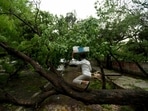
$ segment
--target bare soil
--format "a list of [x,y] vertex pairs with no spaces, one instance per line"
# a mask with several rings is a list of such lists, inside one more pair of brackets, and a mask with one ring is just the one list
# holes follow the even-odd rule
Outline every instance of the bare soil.
[[[7,82],[8,74],[0,74],[0,88],[2,88],[6,91],[10,93],[12,95],[20,99],[28,99],[34,95],[36,93],[40,91],[40,87],[41,87],[47,83],[47,82],[49,82],[39,75],[30,71],[23,71],[19,74],[18,78],[15,78]],[[78,101],[75,100],[69,97],[61,95],[56,95],[51,97],[50,97],[46,100],[44,102],[38,110],[39,111],[133,111],[131,110],[126,110],[124,109],[128,107],[113,105],[84,105],[82,102]],[[66,81],[68,82],[72,82],[73,79],[81,73],[79,67],[67,67],[65,71],[62,73],[61,73]],[[16,106],[9,104],[0,104],[0,111],[34,111],[33,109],[29,108],[25,108],[20,106]],[[129,106],[128,109],[130,109]]]

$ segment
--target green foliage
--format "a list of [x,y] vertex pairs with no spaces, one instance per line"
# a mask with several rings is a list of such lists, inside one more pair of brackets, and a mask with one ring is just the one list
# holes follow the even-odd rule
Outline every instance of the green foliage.
[[[147,61],[147,37],[146,35],[147,29],[140,21],[140,16],[144,17],[144,12],[139,12],[142,10],[129,10],[127,4],[120,4],[118,1],[106,0],[101,3],[98,1],[95,6],[98,16],[98,18],[89,17],[83,20],[77,20],[75,13],[71,12],[67,13],[66,17],[62,16],[58,17],[53,15],[48,12],[42,11],[37,8],[38,4],[29,3],[27,0],[18,0],[5,2],[4,0],[1,0],[0,3],[1,10],[0,11],[1,16],[0,17],[0,24],[2,24],[0,27],[0,41],[9,43],[12,47],[17,49],[23,52],[28,55],[41,64],[46,67],[46,63],[49,62],[56,66],[58,65],[60,58],[71,59],[72,46],[90,46],[90,57],[96,57],[103,60],[111,53],[120,60],[130,60]],[[123,41],[125,40],[131,40],[125,43]]]
[[128,106],[121,106],[120,111],[134,111],[134,109],[132,107]]
[[6,37],[0,35],[0,41],[3,42],[7,42],[7,41]]
[[[99,82],[98,80],[95,80],[91,81],[91,82],[89,87],[93,89],[102,89],[102,83],[99,79]],[[114,89],[114,85],[109,82],[106,82],[106,89]]]
[[12,61],[9,61],[6,57],[6,60],[1,61],[2,67],[3,70],[4,68],[5,72],[8,72],[6,73],[11,74],[15,69],[15,67],[13,63],[10,62]]
[[[140,27],[142,27],[145,25],[141,26],[141,17],[143,17],[143,13],[147,13],[137,8],[130,9],[130,7],[128,7],[128,4],[121,4],[117,1],[105,0],[107,1],[105,1],[101,3],[99,1],[97,2],[95,8],[96,8],[99,19],[99,21],[103,24],[100,24],[100,37],[101,37],[103,41],[102,42],[108,43],[104,46],[105,45],[100,46],[102,50],[98,50],[103,54],[104,58],[110,52],[120,60],[125,60],[130,61],[135,60],[140,62],[141,61],[147,61],[147,49],[145,43],[147,43],[147,41],[138,41],[140,40],[137,35],[139,32],[142,37],[139,36],[141,39],[144,38],[144,33],[145,31],[142,32]],[[127,43],[127,44],[123,42],[124,40],[128,41],[129,40],[134,41],[134,44]],[[96,54],[101,54],[97,52]],[[102,52],[106,51],[105,52],[105,53]]]
[[0,78],[0,83],[1,85],[6,83],[7,81],[8,75],[6,73],[5,75],[1,75]]
[[6,36],[7,39],[9,37],[10,39],[10,35],[13,36],[16,34],[16,29],[15,31],[16,28],[14,24],[14,20],[13,20],[9,17],[5,15],[1,15],[0,18],[0,24],[1,24],[0,28],[0,32],[3,37]]
[[95,80],[93,81],[92,81],[89,87],[95,89],[101,89],[102,87],[102,83],[100,81],[96,80]]

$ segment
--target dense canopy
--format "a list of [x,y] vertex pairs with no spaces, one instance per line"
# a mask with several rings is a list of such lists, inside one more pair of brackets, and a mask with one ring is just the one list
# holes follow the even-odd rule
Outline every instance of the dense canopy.
[[[21,70],[26,66],[30,69],[35,71],[42,76],[52,84],[53,88],[47,92],[43,92],[44,96],[43,96],[35,101],[28,103],[22,103],[18,100],[5,95],[5,93],[1,87],[0,92],[0,102],[11,102],[15,104],[23,105],[27,105],[29,106],[39,104],[46,98],[50,95],[58,94],[62,94],[67,95],[75,99],[79,100],[83,102],[85,101],[89,104],[137,104],[144,103],[144,104],[148,102],[148,92],[139,90],[98,90],[94,90],[86,92],[81,92],[74,86],[65,82],[62,77],[56,70],[59,63],[60,58],[64,58],[67,60],[71,59],[72,46],[89,46],[91,50],[90,51],[89,57],[96,60],[101,61],[108,59],[118,61],[126,61],[135,62],[141,69],[144,74],[148,77],[147,72],[139,66],[140,62],[148,62],[148,39],[147,35],[148,31],[148,2],[140,2],[140,0],[132,0],[127,2],[132,3],[133,7],[131,7],[123,0],[106,0],[100,4],[100,1],[96,2],[94,6],[97,12],[98,18],[89,17],[82,20],[78,20],[75,14],[69,11],[66,16],[62,15],[59,17],[48,12],[43,11],[39,9],[40,2],[31,1],[25,0],[7,0],[7,2],[4,0],[0,0],[0,62],[2,67],[5,71],[11,75],[17,73],[17,71]],[[130,97],[135,98],[133,101],[127,101]],[[46,71],[49,67],[51,68],[50,72]],[[112,101],[115,97],[118,100]],[[9,64],[15,61],[15,64]]]

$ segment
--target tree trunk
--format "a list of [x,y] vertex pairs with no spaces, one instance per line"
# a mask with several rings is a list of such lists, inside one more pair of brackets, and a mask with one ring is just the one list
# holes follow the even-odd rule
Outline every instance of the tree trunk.
[[115,60],[118,64],[120,69],[120,72],[123,73],[123,69],[121,64],[119,60],[111,53],[113,52],[110,52],[110,54]]
[[138,67],[144,75],[148,77],[148,73],[144,70],[138,62],[134,61],[134,62]]
[[108,53],[107,55],[106,60],[106,68],[108,69],[112,69],[112,64],[111,57]]
[[[62,77],[62,76],[55,71],[54,74],[50,73],[43,69],[43,67],[38,64],[39,63],[35,61],[26,55],[21,52],[18,51],[1,42],[0,41],[0,46],[5,49],[8,53],[23,60],[28,63],[31,64],[38,74],[39,74],[49,81],[52,85],[54,89],[52,89],[51,93],[50,91],[46,91],[50,93],[47,94],[45,93],[35,101],[33,105],[41,102],[45,100],[44,99],[51,95],[56,94],[62,94],[70,97],[83,102],[87,104],[109,104],[128,105],[141,105],[145,104],[145,106],[148,102],[148,91],[138,90],[121,89],[105,90],[106,89],[100,90],[89,90],[85,91],[81,89],[78,89],[78,87],[72,84],[67,83]],[[21,105],[25,104],[25,102],[21,103],[20,100],[19,100],[14,97],[8,96],[8,94],[1,90],[0,91],[0,103],[7,102],[16,103]],[[27,102],[28,105],[32,103],[31,102]]]
[[102,83],[102,89],[106,89],[106,81],[104,72],[103,65],[102,65],[100,60],[97,58],[95,58],[100,67],[101,71],[101,75]]

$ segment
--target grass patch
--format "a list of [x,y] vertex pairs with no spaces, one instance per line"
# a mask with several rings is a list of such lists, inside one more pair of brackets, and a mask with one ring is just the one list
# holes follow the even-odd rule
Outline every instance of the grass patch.
[[[102,89],[102,82],[99,80],[92,80],[89,87],[93,89]],[[106,82],[106,89],[114,89],[114,85],[107,81]]]

